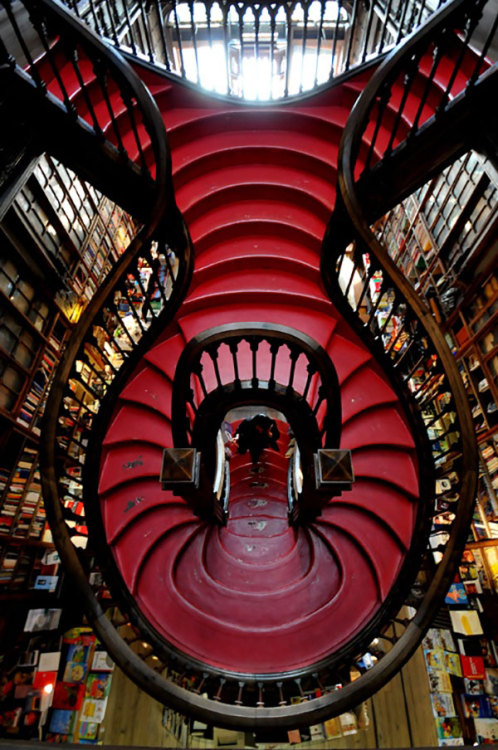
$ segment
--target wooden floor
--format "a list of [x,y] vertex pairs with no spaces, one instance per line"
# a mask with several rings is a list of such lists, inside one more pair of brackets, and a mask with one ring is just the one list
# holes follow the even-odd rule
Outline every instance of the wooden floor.
[[[422,650],[420,648],[406,666],[392,681],[367,702],[369,721],[368,729],[359,730],[357,734],[330,741],[316,741],[292,745],[297,750],[304,748],[363,748],[420,747],[437,746],[438,742],[430,702],[427,677]],[[121,673],[115,669],[104,725],[104,745],[123,745],[161,748],[186,746],[185,742],[180,742],[162,726],[163,706],[142,692]],[[212,741],[192,737],[190,747],[217,747]],[[272,749],[291,746],[280,744],[271,744]]]

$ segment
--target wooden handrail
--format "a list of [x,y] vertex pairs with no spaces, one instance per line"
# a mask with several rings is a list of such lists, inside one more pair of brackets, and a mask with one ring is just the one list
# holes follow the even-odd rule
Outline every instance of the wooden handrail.
[[[403,46],[393,52],[378,69],[357,101],[345,128],[339,152],[338,201],[327,232],[322,251],[322,269],[330,295],[387,368],[401,375],[400,384],[413,408],[421,411],[434,409],[434,416],[423,420],[432,451],[435,478],[448,481],[454,501],[454,520],[448,527],[448,540],[435,553],[442,559],[434,565],[433,550],[429,545],[422,563],[426,579],[420,590],[422,595],[402,634],[385,657],[355,684],[346,686],[339,702],[345,707],[350,694],[355,693],[360,700],[388,681],[413,653],[440,606],[460,558],[472,513],[477,481],[477,449],[470,410],[463,384],[442,332],[426,306],[380,244],[370,224],[375,217],[364,186],[372,172],[372,161],[376,159],[375,178],[380,179],[395,149],[392,136],[384,150],[375,150],[376,139],[390,96],[390,88],[403,72],[419,60],[436,39],[455,42],[453,33],[472,11],[464,0],[457,0],[431,19],[425,28],[411,35]],[[443,447],[431,434],[431,427],[444,417],[447,445]],[[420,126],[417,120],[396,148],[409,150],[410,140],[415,141]],[[441,111],[448,107],[448,94],[454,84],[452,75],[442,95]],[[386,304],[387,318],[381,323],[377,313],[381,301]],[[376,123],[366,147],[364,137],[369,121]],[[437,116],[422,126],[426,129],[438,127]],[[479,79],[472,72],[466,96]],[[444,397],[445,404],[441,410],[435,404],[436,397]],[[377,292],[371,292],[374,279],[380,286]],[[483,4],[477,4],[472,8],[479,15]],[[466,24],[467,33],[477,19]],[[397,332],[391,330],[394,319],[398,326]],[[376,106],[378,110],[374,119],[370,117]],[[482,66],[482,55],[475,67]]]
[[[186,289],[191,271],[191,250],[188,234],[172,202],[166,203],[174,232],[170,233],[159,222],[160,197],[154,207],[152,223],[144,228],[111,273],[84,314],[57,373],[47,410],[42,450],[44,495],[48,500],[47,510],[58,549],[78,584],[90,621],[120,667],[149,694],[173,707],[214,725],[245,728],[264,727],[293,727],[313,724],[348,709],[379,688],[398,670],[416,648],[437,607],[463,543],[463,533],[470,514],[476,478],[471,422],[454,365],[433,319],[377,243],[362,213],[352,173],[354,162],[345,158],[345,147],[341,151],[341,191],[344,209],[335,216],[341,235],[356,238],[356,250],[347,256],[342,245],[332,249],[330,230],[324,244],[323,274],[335,302],[355,328],[363,333],[376,359],[385,363],[399,396],[409,399],[414,426],[424,424],[417,414],[431,404],[435,389],[449,394],[449,410],[457,416],[451,434],[459,442],[449,443],[449,451],[435,446],[429,435],[415,435],[420,456],[434,462],[435,466],[422,466],[422,491],[433,486],[434,476],[446,476],[454,459],[449,453],[456,446],[459,481],[459,508],[441,564],[434,568],[430,549],[422,556],[416,541],[390,600],[358,638],[318,664],[280,674],[265,675],[234,673],[212,668],[163,643],[151,627],[140,630],[145,640],[152,645],[162,665],[195,679],[194,689],[187,689],[180,678],[167,677],[150,668],[127,645],[94,596],[68,533],[61,501],[65,493],[56,471],[59,463],[57,438],[64,438],[57,423],[72,396],[67,389],[69,381],[81,379],[76,365],[82,362],[95,368],[88,351],[95,346],[93,327],[107,328],[116,310],[116,293],[130,300],[125,282],[130,274],[140,287],[140,259],[146,257],[151,265],[151,241],[167,243],[180,264],[170,295],[163,292],[160,312],[154,311],[142,285],[140,296],[141,312],[131,310],[139,331],[138,341],[130,326],[123,331],[128,343],[121,350],[128,363],[126,368],[101,367],[99,375],[108,395],[101,403],[91,445],[84,457],[86,492],[95,492],[94,466],[98,465],[99,443],[123,381],[145,351],[159,327],[170,321]],[[406,337],[399,348],[400,334],[383,342],[388,323],[375,327],[379,300],[369,298],[369,285],[374,273],[382,275],[380,295],[394,294],[393,304]],[[355,299],[352,310],[347,300],[352,279],[342,287],[338,276],[346,257],[353,265],[361,286],[361,300]],[[351,682],[349,670],[362,654],[372,650],[374,638],[382,644],[376,665]],[[424,597],[419,601],[415,591],[402,588],[413,582],[415,562],[419,563],[428,582],[419,581]],[[307,690],[320,691],[320,696],[293,706],[288,699],[302,689],[303,679]],[[431,369],[410,394],[414,368],[430,361]],[[420,513],[418,528],[423,543],[427,540],[429,515]],[[79,452],[84,442],[74,431],[68,441]],[[407,614],[403,606],[395,617],[391,612],[396,604],[413,606],[415,614]],[[136,623],[138,611],[131,606],[125,622]],[[326,692],[322,686],[342,682],[343,689]],[[144,313],[155,316],[152,325],[143,322]],[[370,253],[370,268],[364,267],[363,253]],[[362,301],[370,305],[365,323]],[[219,340],[224,340],[230,330],[222,331]],[[81,418],[81,435],[88,428]],[[268,329],[251,332],[268,335]],[[179,422],[173,414],[175,431]],[[185,410],[178,416],[184,420]]]
[[[162,211],[167,204],[174,205],[171,177],[171,160],[164,124],[154,99],[135,72],[118,51],[110,47],[57,0],[21,0],[17,6],[10,0],[2,0],[6,18],[2,33],[4,37],[0,46],[0,63],[5,75],[9,71],[12,90],[24,86],[24,92],[18,97],[21,108],[25,98],[29,97],[29,107],[39,109],[42,117],[51,117],[51,128],[44,127],[42,147],[58,156],[63,155],[65,145],[72,143],[75,148],[82,147],[94,152],[122,173],[122,179],[129,180],[135,175],[142,179],[142,190],[148,197],[148,210],[146,216],[141,209],[140,218],[148,220],[150,209]],[[154,204],[158,195],[162,195],[162,207]],[[96,107],[96,93],[104,106]],[[97,158],[92,160],[92,169],[99,162]],[[86,178],[85,164],[80,168]],[[73,141],[80,138],[80,144]]]

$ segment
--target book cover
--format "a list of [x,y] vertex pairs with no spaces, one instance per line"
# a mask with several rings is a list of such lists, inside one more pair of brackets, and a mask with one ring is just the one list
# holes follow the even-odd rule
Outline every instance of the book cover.
[[467,597],[465,588],[462,583],[452,583],[446,595],[445,599],[445,603],[451,605],[467,605]]
[[114,663],[106,651],[96,650],[93,656],[91,666],[91,670],[100,672],[111,671],[114,669]]
[[470,656],[482,656],[482,649],[480,639],[475,637],[470,637],[466,638],[457,638],[458,645],[458,649],[460,654]]
[[54,592],[56,590],[59,579],[59,576],[56,575],[52,576],[40,576],[42,575],[36,577],[34,584],[34,589],[45,590],[50,592]]
[[451,631],[448,629],[443,629],[439,630],[442,647],[445,651],[450,651],[455,652],[457,651],[456,647]]
[[61,654],[58,650],[54,652],[47,652],[40,654],[39,660],[39,664],[38,668],[43,671],[58,671],[60,663]]
[[466,581],[464,583],[465,592],[467,596],[481,594],[482,592],[482,586],[478,578],[474,580]]
[[494,695],[488,695],[488,700],[490,708],[492,718],[498,719],[498,696]]
[[338,718],[335,717],[324,722],[324,732],[326,739],[332,739],[337,738],[342,736],[340,725]]
[[68,735],[71,734],[76,714],[75,711],[69,710],[54,709],[50,718],[49,731],[56,734]]
[[79,710],[83,702],[85,688],[82,683],[78,683],[58,682],[55,687],[52,706],[58,709],[75,710]]
[[62,680],[63,682],[72,683],[83,683],[85,679],[86,673],[86,663],[68,661],[65,666]]
[[297,744],[301,742],[301,737],[300,732],[297,728],[293,730],[289,730],[287,734],[289,744]]
[[443,692],[452,693],[452,688],[451,679],[449,673],[445,671],[433,670],[435,671],[428,672],[429,684],[431,692],[439,693]]
[[476,742],[498,741],[498,720],[491,718],[474,718],[474,724],[476,735]]
[[39,670],[35,672],[33,679],[33,687],[37,689],[42,690],[48,685],[52,685],[52,690],[55,685],[57,678],[57,671],[43,671]]
[[491,718],[491,713],[489,703],[486,696],[482,695],[471,695],[463,694],[461,697],[464,714],[466,718]]
[[30,609],[28,613],[24,627],[24,632],[31,632],[56,629],[58,627],[62,611],[61,609]]
[[467,549],[463,551],[462,556],[462,563],[474,563],[475,561],[474,553],[471,549]]
[[436,628],[430,628],[427,632],[422,642],[423,649],[426,650],[443,649],[443,644],[441,638],[441,631]]
[[65,643],[83,646],[91,646],[96,642],[96,638],[89,627],[74,627],[66,632],[63,639]]
[[459,654],[454,653],[450,652],[444,652],[445,662],[445,667],[448,672],[453,675],[460,677],[462,677],[462,669]]
[[479,695],[484,693],[484,684],[483,680],[478,679],[464,678],[464,687],[465,693],[472,695]]
[[342,733],[344,736],[349,735],[356,734],[358,730],[357,727],[357,720],[355,714],[351,712],[347,712],[340,715],[339,718]]
[[444,651],[440,648],[435,648],[433,649],[429,649],[424,651],[424,656],[428,670],[438,670],[442,671],[445,667],[445,658]]
[[475,610],[450,610],[450,616],[453,630],[457,633],[468,636],[475,635],[483,635],[483,631],[478,614]]
[[101,700],[105,698],[109,695],[112,674],[108,672],[102,673],[90,673],[86,681],[85,694],[85,698],[92,698],[97,700]]
[[489,695],[498,695],[498,668],[486,668],[485,670],[484,691]]
[[107,699],[101,700],[86,698],[84,701],[80,716],[81,721],[86,721],[99,724],[103,721],[106,709]]
[[485,672],[484,661],[481,656],[474,656],[460,655],[460,658],[462,666],[462,672],[464,677],[483,680],[485,679]]
[[309,728],[311,740],[313,742],[320,741],[324,739],[323,727],[320,723],[315,725],[311,725]]
[[474,580],[478,578],[478,573],[476,564],[467,562],[464,562],[459,567],[459,574],[462,581],[470,580]]
[[433,713],[435,717],[451,717],[456,715],[452,694],[447,692],[442,693],[431,693],[431,701]]
[[459,720],[455,717],[447,717],[443,718],[439,717],[436,720],[437,733],[440,740],[448,739],[463,738],[462,729]]
[[85,679],[91,647],[83,642],[75,642],[68,646],[66,657],[66,665],[64,670],[63,679],[64,682],[79,683]]
[[99,730],[99,724],[94,722],[81,722],[78,728],[78,740],[86,740],[93,741],[97,739]]
[[485,637],[480,639],[481,650],[481,654],[484,660],[485,666],[490,668],[494,668],[498,667],[498,663],[496,657],[496,652],[495,645],[494,641],[486,639]]

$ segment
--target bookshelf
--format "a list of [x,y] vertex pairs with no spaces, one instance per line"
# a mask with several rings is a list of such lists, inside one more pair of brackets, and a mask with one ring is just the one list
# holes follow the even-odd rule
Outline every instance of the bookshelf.
[[[44,569],[42,559],[51,542],[42,499],[38,455],[41,423],[50,386],[63,349],[79,316],[108,271],[136,234],[137,227],[131,217],[119,207],[54,159],[45,155],[40,159],[16,196],[0,227],[0,422],[2,427],[0,441],[0,598],[20,594],[34,588],[37,572]],[[77,511],[80,500],[74,487],[68,486],[67,504]],[[75,451],[74,436],[68,426],[68,456]],[[82,373],[83,382],[94,376],[90,373]],[[80,392],[75,396],[86,401],[88,397]]]
[[[456,360],[469,400],[480,454],[478,492],[468,543],[457,575],[448,593],[440,618],[442,623],[431,629],[423,644],[434,718],[440,744],[464,744],[498,737],[498,657],[496,624],[487,612],[498,612],[498,275],[496,269],[496,232],[498,225],[498,177],[491,166],[479,155],[472,151],[387,214],[374,228],[393,259],[428,305],[445,334],[448,345]],[[452,487],[436,486],[438,511],[433,528],[434,558],[438,559],[437,542],[456,498]],[[422,416],[431,424],[431,439],[441,438],[441,454],[451,450],[451,414],[445,414],[442,402],[440,415],[431,412]],[[420,382],[432,388],[431,378],[420,371]],[[468,623],[469,632],[462,632],[463,624]]]

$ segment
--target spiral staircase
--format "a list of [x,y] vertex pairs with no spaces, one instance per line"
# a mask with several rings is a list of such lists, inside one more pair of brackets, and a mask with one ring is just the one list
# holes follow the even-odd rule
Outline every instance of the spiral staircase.
[[[46,510],[62,560],[72,575],[94,629],[120,667],[149,694],[187,714],[224,727],[291,727],[313,723],[354,706],[385,683],[413,653],[443,599],[464,542],[475,490],[476,454],[469,410],[456,367],[433,318],[379,244],[370,227],[373,220],[472,145],[469,107],[483,106],[495,82],[486,54],[497,23],[479,52],[470,46],[483,4],[453,1],[377,65],[363,67],[306,97],[258,107],[205,93],[135,60],[134,70],[58,4],[24,0],[41,52],[2,48],[3,74],[17,107],[37,107],[50,124],[39,143],[94,179],[142,221],[144,226],[88,305],[59,366],[46,410],[42,464]],[[280,431],[279,452],[267,448],[257,466],[234,450],[229,462],[218,432],[228,414],[234,426],[254,408],[275,413]],[[106,610],[96,597],[72,538],[86,536],[117,606]],[[453,497],[455,513],[446,544],[434,552],[431,539],[437,485]],[[326,476],[339,454],[351,454],[353,474]],[[184,472],[183,483],[164,473],[164,448]],[[167,258],[168,287],[158,275],[157,253]],[[23,38],[9,2],[5,10],[18,40]],[[445,433],[436,440],[430,427],[445,418]],[[133,305],[130,288],[139,289],[140,306]],[[152,283],[145,284],[141,270],[147,265]],[[126,320],[119,314],[123,302],[129,302]],[[73,499],[85,503],[75,514]]]

